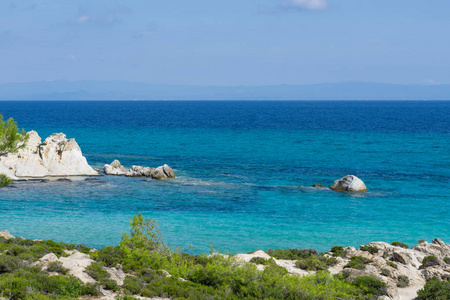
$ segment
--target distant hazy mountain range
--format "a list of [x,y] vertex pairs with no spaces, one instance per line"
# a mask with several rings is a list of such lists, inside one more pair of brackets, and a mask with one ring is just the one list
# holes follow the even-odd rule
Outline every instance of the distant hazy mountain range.
[[163,85],[138,82],[116,81],[61,81],[54,81],[19,83],[10,83],[0,84],[0,100],[450,100],[450,85],[404,85],[377,83],[355,82],[296,85],[246,86],[201,86],[179,85]]

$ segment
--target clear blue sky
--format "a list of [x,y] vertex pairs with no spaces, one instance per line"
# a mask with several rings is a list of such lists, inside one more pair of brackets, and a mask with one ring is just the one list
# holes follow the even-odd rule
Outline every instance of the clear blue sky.
[[423,84],[450,83],[450,0],[231,0],[223,1],[201,0],[189,2],[182,0],[151,1],[147,0],[124,1],[112,0],[1,0],[0,8],[0,83],[54,80],[122,80],[169,84],[228,85],[306,84],[311,83],[353,81],[369,81],[393,83],[416,83]]

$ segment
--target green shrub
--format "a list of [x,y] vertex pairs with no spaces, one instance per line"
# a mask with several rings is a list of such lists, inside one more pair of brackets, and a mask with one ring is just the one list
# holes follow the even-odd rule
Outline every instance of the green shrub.
[[123,258],[123,254],[119,246],[114,247],[108,246],[106,247],[101,249],[95,252],[90,254],[93,260],[104,263],[104,264],[109,267],[115,267],[116,265],[121,263]]
[[345,256],[344,249],[342,246],[333,246],[330,251],[331,252],[332,252],[333,257],[343,257]]
[[0,174],[0,187],[4,187],[10,185],[12,183],[12,179],[11,179],[5,175],[4,174]]
[[102,268],[102,266],[97,263],[93,263],[86,268],[87,273],[95,280],[101,282],[105,280],[110,279],[110,275],[107,271]]
[[318,252],[314,249],[287,249],[285,250],[281,249],[273,250],[269,249],[267,252],[269,255],[277,259],[296,260],[309,257],[314,255],[318,255]]
[[299,268],[306,270],[314,271],[321,270],[327,270],[329,266],[334,266],[337,262],[336,258],[330,257],[326,257],[323,255],[314,255],[307,258],[300,259],[296,261],[295,265]]
[[390,244],[397,247],[403,247],[401,248],[409,249],[409,246],[406,244],[401,242],[395,241]]
[[260,257],[254,257],[249,261],[252,263],[259,265],[269,265],[271,260],[267,259]]
[[389,277],[391,273],[392,272],[388,269],[383,268],[381,271],[381,274],[385,276]]
[[398,280],[397,284],[398,285],[396,286],[401,288],[409,286],[410,282],[409,278],[407,276],[403,275],[399,275],[397,279]]
[[62,262],[58,261],[53,262],[49,263],[47,270],[49,272],[54,272],[59,273],[63,275],[66,275],[68,272],[68,270],[62,266]]
[[424,239],[419,239],[418,242],[420,244],[424,243],[427,241]]
[[437,265],[439,265],[439,259],[432,255],[430,256],[426,256],[422,261],[422,263],[423,267],[427,267]]
[[360,250],[369,252],[369,253],[373,254],[378,253],[379,250],[380,249],[375,246],[360,246]]
[[0,255],[0,274],[5,273],[10,273],[17,269],[24,268],[25,264],[21,259],[14,256]]
[[21,149],[25,147],[27,142],[29,138],[29,134],[22,129],[22,133],[20,133],[16,122],[11,118],[4,122],[3,119],[3,115],[0,114],[0,157],[9,153],[14,153]]
[[390,261],[386,261],[386,264],[389,266],[394,267],[392,268],[398,269],[397,263],[396,265],[395,263]]
[[143,280],[137,277],[129,276],[127,276],[124,281],[124,283],[123,287],[125,292],[130,294],[139,295],[140,295],[142,290],[144,289],[145,283]]
[[107,279],[102,282],[103,285],[106,290],[118,291],[119,290],[119,286],[116,281],[111,279]]
[[365,268],[365,265],[371,262],[372,262],[372,260],[359,256],[352,256],[350,262],[345,265],[344,268],[350,268],[362,270]]
[[375,277],[371,276],[360,276],[362,277],[357,277],[353,280],[352,284],[363,290],[365,295],[372,295],[377,296],[386,294],[386,284]]
[[450,257],[444,257],[443,260],[446,264],[450,264]]
[[434,278],[433,278],[426,283],[423,289],[419,290],[417,293],[418,297],[416,298],[419,300],[446,300],[450,299],[450,282],[446,281],[439,281],[438,279]]

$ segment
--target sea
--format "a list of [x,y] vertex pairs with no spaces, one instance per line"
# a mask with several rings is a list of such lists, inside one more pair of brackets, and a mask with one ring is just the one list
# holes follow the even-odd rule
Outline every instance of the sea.
[[[374,241],[401,241],[413,246],[420,239],[431,240],[438,237],[450,244],[450,101],[1,101],[0,112],[5,119],[13,117],[21,129],[37,131],[43,139],[53,133],[62,132],[77,141],[91,167],[101,168],[117,158],[125,167],[136,165],[156,167],[168,163],[175,171],[177,179],[160,181],[147,178],[133,178],[113,176],[96,176],[100,180],[87,181],[85,177],[76,177],[69,181],[15,182],[9,187],[0,189],[0,230],[9,230],[13,235],[33,239],[51,239],[58,242],[81,244],[96,248],[119,243],[123,233],[130,232],[129,219],[139,213],[158,222],[163,239],[171,246],[193,253],[208,253],[212,247],[218,251],[234,253],[283,248],[313,248],[324,252],[336,245],[356,247]],[[329,189],[312,187],[315,182],[327,186],[347,174],[355,175],[364,181],[368,189],[366,193],[335,192]]]

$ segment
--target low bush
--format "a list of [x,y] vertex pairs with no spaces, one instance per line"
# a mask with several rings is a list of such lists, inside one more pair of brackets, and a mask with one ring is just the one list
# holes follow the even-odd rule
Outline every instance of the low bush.
[[345,265],[344,268],[351,268],[355,269],[362,270],[365,268],[365,265],[371,262],[372,262],[372,260],[359,256],[352,256],[350,262]]
[[409,278],[407,276],[403,275],[399,275],[397,279],[397,287],[400,287],[401,288],[409,286],[410,282]]
[[395,263],[390,261],[386,261],[386,264],[389,266],[394,267],[392,268],[398,269],[397,263],[396,265]]
[[436,265],[439,265],[439,259],[432,255],[431,256],[427,256],[423,258],[422,263],[423,267],[428,267]]
[[67,274],[68,270],[62,266],[62,262],[58,261],[53,262],[49,263],[48,268],[47,266],[47,271],[50,272],[55,272],[60,274],[65,275]]
[[103,263],[108,267],[114,267],[118,264],[120,263],[123,258],[123,254],[119,246],[114,247],[110,246],[101,249],[95,252],[90,254],[91,258],[99,262]]
[[344,249],[342,246],[333,246],[330,251],[331,252],[332,252],[333,257],[343,257],[345,256]]
[[259,265],[269,265],[271,260],[260,257],[254,257],[249,261],[252,263]]
[[388,277],[390,276],[391,272],[389,269],[384,268],[381,270],[381,274]]
[[378,253],[379,250],[380,249],[375,246],[360,246],[360,250],[369,252],[369,253],[373,254]]
[[401,242],[395,241],[390,244],[397,247],[403,247],[401,248],[409,249],[409,246],[406,244]]
[[386,284],[375,277],[371,276],[362,276],[360,277],[356,277],[352,282],[352,284],[363,290],[366,295],[371,295],[378,296],[386,294]]
[[424,243],[427,241],[424,239],[419,239],[418,242],[420,244]]
[[446,264],[450,264],[450,257],[444,257],[443,260]]
[[319,254],[321,255],[314,255],[307,258],[300,259],[296,261],[295,265],[299,268],[306,270],[313,271],[323,270],[327,270],[329,266],[334,266],[337,262],[337,260],[333,257],[327,257],[323,255]]
[[277,259],[296,260],[309,257],[314,255],[318,255],[318,254],[317,250],[313,249],[285,249],[287,250],[279,249],[275,250],[269,249],[267,252],[269,255]]
[[7,176],[3,174],[0,174],[0,187],[4,187],[10,185],[12,183],[12,179],[11,179]]
[[450,282],[446,281],[441,281],[437,280],[439,279],[433,278],[426,283],[423,289],[419,290],[417,293],[417,299],[420,300],[446,300],[450,299]]

